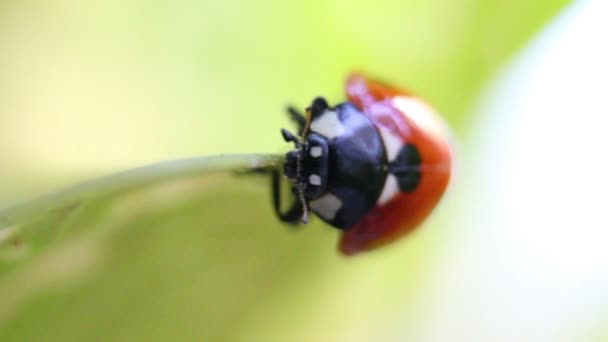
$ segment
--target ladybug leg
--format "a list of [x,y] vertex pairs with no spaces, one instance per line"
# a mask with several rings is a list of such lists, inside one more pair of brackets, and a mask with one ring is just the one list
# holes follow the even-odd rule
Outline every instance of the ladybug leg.
[[307,211],[306,204],[299,198],[295,199],[290,208],[285,212],[281,212],[281,173],[277,170],[272,171],[272,191],[273,203],[275,212],[281,221],[285,222],[289,224],[296,225],[302,222],[306,224],[308,209]]
[[325,98],[321,97],[316,97],[313,101],[310,107],[306,108],[308,112],[309,110],[313,119],[320,115],[322,115],[326,110],[330,108],[330,107]]
[[306,125],[306,118],[299,110],[292,106],[288,106],[286,110],[291,120],[296,123],[298,130],[298,135],[302,135],[303,132]]
[[281,133],[283,137],[286,142],[292,142],[295,144],[296,148],[300,148],[301,146],[301,144],[298,138],[290,132],[285,129],[281,129]]
[[324,113],[330,107],[327,102],[323,97],[318,97],[314,99],[312,105],[305,110],[308,115],[302,114],[299,110],[292,106],[288,106],[286,110],[291,120],[296,123],[298,130],[298,135],[302,137],[309,123],[308,120],[311,116],[313,118]]

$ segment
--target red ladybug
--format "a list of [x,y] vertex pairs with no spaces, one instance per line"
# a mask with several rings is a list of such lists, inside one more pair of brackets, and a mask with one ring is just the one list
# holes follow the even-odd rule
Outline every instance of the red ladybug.
[[280,219],[291,224],[306,223],[310,211],[332,226],[343,231],[339,246],[341,253],[351,255],[389,243],[411,231],[427,217],[443,195],[450,180],[452,161],[452,153],[441,120],[426,103],[407,92],[369,79],[359,74],[351,74],[346,81],[346,93],[349,101],[332,107],[321,97],[315,99],[304,116],[292,107],[287,110],[291,117],[297,123],[299,136],[282,129],[284,140],[295,143],[295,149],[287,153],[282,172],[291,182],[295,200],[286,212],[281,210],[280,174],[275,170],[272,184],[274,207]]

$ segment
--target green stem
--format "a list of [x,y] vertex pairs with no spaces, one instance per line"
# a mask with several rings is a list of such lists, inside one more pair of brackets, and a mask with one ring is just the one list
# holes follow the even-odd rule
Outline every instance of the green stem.
[[272,167],[278,166],[282,160],[282,156],[273,154],[237,154],[233,155],[206,156],[161,162],[117,173],[89,181],[31,200],[0,210],[0,230],[13,225],[46,213],[76,207],[84,200],[109,194],[114,192],[168,180],[191,176],[206,172],[225,170],[233,170]]

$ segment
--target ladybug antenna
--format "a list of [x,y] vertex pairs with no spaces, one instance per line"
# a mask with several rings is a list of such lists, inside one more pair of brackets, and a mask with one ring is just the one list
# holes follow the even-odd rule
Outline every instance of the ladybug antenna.
[[308,222],[308,212],[309,210],[307,202],[305,199],[304,194],[304,189],[299,186],[296,188],[298,197],[302,208],[302,214],[300,218],[300,222],[307,224]]

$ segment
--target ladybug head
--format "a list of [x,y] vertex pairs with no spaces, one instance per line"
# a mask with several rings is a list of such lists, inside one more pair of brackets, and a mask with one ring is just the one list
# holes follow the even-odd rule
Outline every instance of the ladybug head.
[[282,133],[285,140],[294,143],[295,149],[287,153],[285,158],[284,171],[285,176],[293,183],[293,189],[300,199],[301,204],[304,212],[308,212],[308,201],[318,198],[324,194],[328,184],[328,174],[329,152],[327,139],[316,133],[310,133],[300,139],[285,129],[282,129]]

